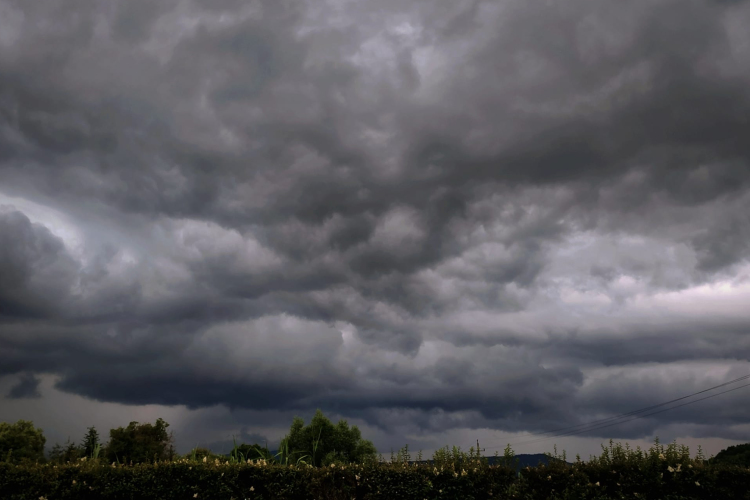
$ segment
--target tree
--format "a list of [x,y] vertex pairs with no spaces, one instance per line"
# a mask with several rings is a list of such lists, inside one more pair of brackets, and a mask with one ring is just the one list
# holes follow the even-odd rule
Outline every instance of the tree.
[[50,452],[49,457],[50,461],[58,463],[75,462],[83,457],[92,458],[97,447],[100,445],[98,433],[94,427],[89,427],[87,432],[82,441],[80,446],[76,446],[68,437],[64,447],[56,443]]
[[155,424],[132,422],[125,428],[110,429],[110,440],[106,447],[104,454],[108,461],[126,462],[131,461],[135,463],[148,462],[156,460],[172,460],[174,455],[173,436],[166,430],[169,424],[159,417]]
[[96,430],[94,426],[88,428],[88,430],[82,441],[80,447],[84,456],[89,458],[93,456],[95,451],[100,444],[98,432]]
[[35,428],[32,421],[19,420],[15,424],[11,424],[4,422],[0,422],[0,460],[8,460],[12,462],[19,462],[25,460],[44,460],[44,447],[46,439],[41,428]]
[[746,467],[750,467],[750,443],[732,446],[731,446],[721,451],[714,457],[709,460],[710,465],[717,464],[736,465]]
[[59,463],[63,463],[63,450],[62,446],[57,442],[52,448],[49,455],[49,460],[53,462]]
[[289,434],[282,440],[281,445],[282,450],[286,449],[295,462],[297,458],[306,457],[305,461],[316,466],[327,465],[331,463],[359,463],[376,459],[377,452],[372,442],[362,439],[361,433],[357,426],[350,427],[345,420],[341,420],[334,426],[328,418],[318,409],[309,425],[305,426],[303,419],[299,417],[295,417],[290,428]]
[[62,464],[69,462],[75,462],[84,456],[83,449],[77,446],[68,438],[64,447],[57,443],[53,446],[49,456],[50,461]]

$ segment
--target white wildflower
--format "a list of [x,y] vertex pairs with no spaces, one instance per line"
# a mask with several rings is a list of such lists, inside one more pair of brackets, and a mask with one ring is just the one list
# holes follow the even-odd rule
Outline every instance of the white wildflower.
[[600,483],[598,482],[595,483],[596,486],[600,486]]
[[674,469],[670,466],[668,466],[668,471],[672,473],[674,472]]
[[697,481],[694,483],[698,486],[700,486],[700,483]]
[[254,491],[254,487],[252,485],[250,488],[250,491]]

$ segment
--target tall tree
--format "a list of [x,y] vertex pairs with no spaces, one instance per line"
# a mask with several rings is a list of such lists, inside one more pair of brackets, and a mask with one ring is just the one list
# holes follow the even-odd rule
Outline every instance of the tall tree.
[[0,422],[0,460],[9,460],[13,462],[17,462],[25,460],[44,460],[44,445],[46,441],[41,428],[35,428],[32,421],[19,420],[15,424],[11,424],[4,422]]
[[99,436],[97,430],[93,426],[88,428],[87,432],[82,441],[81,446],[83,456],[88,457],[92,457],[93,454],[98,445],[100,445]]
[[334,462],[347,463],[359,463],[376,459],[377,452],[372,442],[362,439],[361,433],[357,426],[350,427],[345,420],[340,420],[336,426],[318,409],[309,425],[305,426],[303,419],[295,417],[290,428],[289,434],[281,441],[281,449],[288,449],[294,462],[298,457],[306,456],[306,461],[316,466],[327,465]]
[[131,422],[128,426],[110,430],[110,439],[104,454],[108,461],[132,462],[136,463],[149,462],[156,460],[172,460],[174,453],[172,434],[167,432],[168,423],[159,417],[155,424]]

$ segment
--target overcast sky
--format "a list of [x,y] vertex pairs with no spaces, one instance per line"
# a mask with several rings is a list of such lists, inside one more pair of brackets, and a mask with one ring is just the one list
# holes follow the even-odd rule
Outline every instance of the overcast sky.
[[[487,454],[550,430],[604,418],[683,396],[750,373],[750,2],[723,0],[497,0],[191,0],[0,0],[0,401],[0,420],[30,419],[43,428],[49,443],[80,439],[91,424],[106,436],[110,428],[164,417],[172,426],[180,453],[198,444],[224,452],[233,435],[275,446],[297,414],[308,420],[316,409],[358,425],[385,455],[405,444],[428,452],[444,445],[468,447],[479,439]],[[586,458],[610,439],[648,446],[655,436],[715,452],[750,439],[750,388],[658,415],[572,437],[513,447],[519,453],[551,452],[553,444]]]

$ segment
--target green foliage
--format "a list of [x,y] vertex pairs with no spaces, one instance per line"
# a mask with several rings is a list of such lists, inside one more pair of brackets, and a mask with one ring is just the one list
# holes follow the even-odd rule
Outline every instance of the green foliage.
[[[486,465],[472,448],[467,454],[455,447],[436,454],[437,462],[410,465],[408,446],[394,454],[392,462],[342,465],[333,464],[323,467],[289,465],[285,466],[265,461],[231,463],[227,460],[197,461],[186,460],[130,465],[113,465],[82,459],[78,462],[62,465],[26,463],[22,465],[0,463],[0,491],[4,500],[73,499],[161,499],[166,500],[192,498],[211,500],[250,499],[306,500],[311,498],[377,500],[408,498],[435,500],[462,499],[636,500],[661,500],[750,499],[747,485],[750,480],[750,469],[743,467],[710,464],[700,458],[690,459],[687,448],[672,444],[664,447],[657,441],[649,451],[635,450],[610,442],[600,457],[570,465],[557,460],[550,462],[549,466],[526,467],[519,476],[511,467]],[[512,450],[508,446],[506,455],[512,458]]]
[[131,461],[135,463],[150,462],[158,460],[170,460],[174,457],[173,438],[166,430],[169,424],[159,417],[155,424],[132,422],[125,428],[121,427],[110,430],[110,440],[103,453],[108,462],[119,462],[123,463]]
[[43,458],[44,435],[29,422],[20,421],[15,424],[0,424],[0,492],[3,498],[17,500],[59,498],[167,499],[188,498],[214,499],[243,498],[282,499],[381,499],[402,498],[445,499],[512,499],[587,500],[630,499],[635,500],[750,499],[748,459],[750,444],[730,447],[708,461],[699,446],[696,458],[691,458],[689,447],[671,443],[665,446],[656,438],[652,447],[646,451],[610,441],[599,456],[567,465],[565,452],[558,456],[556,445],[548,466],[527,467],[516,473],[517,459],[509,444],[494,467],[472,447],[465,453],[458,447],[437,449],[430,463],[413,463],[408,445],[392,455],[390,462],[376,462],[376,451],[371,442],[362,439],[359,430],[342,420],[335,426],[318,409],[309,426],[296,417],[276,456],[259,444],[236,444],[227,458],[200,447],[175,462],[169,425],[160,418],[154,425],[132,422],[125,428],[112,429],[104,455],[108,462],[94,460],[101,450],[97,431],[91,426],[79,447],[70,441],[52,448],[49,463],[32,463]]
[[[606,467],[635,466],[649,468],[657,467],[665,462],[676,465],[681,464],[685,466],[692,464],[689,447],[672,443],[665,447],[660,442],[657,436],[652,447],[645,453],[638,447],[634,450],[626,443],[624,448],[620,443],[614,444],[610,438],[609,447],[602,446],[602,455],[590,459],[589,464],[597,464]],[[701,459],[695,460],[702,463]]]
[[[555,443],[553,453],[545,453],[545,454],[549,459],[550,462],[555,461],[560,461],[564,463],[568,461],[567,460],[565,449],[562,453],[558,455],[557,450],[556,444]],[[610,445],[612,443],[611,439],[610,441]],[[507,446],[510,447],[510,445]]]
[[750,467],[750,443],[732,446],[731,446],[721,451],[714,457],[708,461],[712,464],[723,464]]
[[23,420],[19,420],[15,424],[11,424],[4,422],[0,422],[0,461],[17,462],[28,460],[32,461],[39,460],[44,460],[44,446],[46,441],[42,429],[34,427],[33,422]]
[[446,447],[436,450],[433,455],[432,462],[433,466],[440,470],[449,469],[454,471],[469,467],[473,468],[478,467],[487,467],[487,459],[481,456],[479,449],[475,451],[474,447],[470,448],[469,452],[463,452],[460,447],[453,446],[451,450],[447,445]]
[[63,447],[57,442],[52,448],[49,455],[49,461],[59,464],[63,464],[69,462],[75,462],[82,458],[97,459],[101,450],[98,433],[94,427],[89,427],[87,432],[83,439],[80,446],[77,446],[68,439]]
[[77,446],[68,438],[64,446],[56,443],[51,450],[49,457],[50,461],[59,464],[64,464],[70,462],[75,462],[85,456],[83,448]]
[[516,465],[520,462],[520,459],[515,457],[515,454],[511,447],[509,442],[504,450],[503,460],[502,458],[501,463],[504,467],[515,469]]
[[230,458],[240,461],[263,459],[267,460],[272,459],[270,450],[266,447],[256,444],[242,444],[235,447],[230,454]]
[[456,477],[446,472],[436,476],[430,467],[410,467],[403,464],[361,464],[327,467],[269,465],[261,463],[239,463],[193,462],[182,459],[178,462],[113,466],[86,461],[62,466],[31,466],[23,468],[0,465],[0,489],[5,500],[58,499],[161,499],[165,500],[190,498],[226,500],[244,498],[298,500],[314,498],[341,499],[448,498],[486,498],[489,491],[501,492],[513,480],[512,476],[499,469],[480,472],[472,470]]
[[571,466],[559,461],[550,462],[549,467],[524,468],[518,482],[524,489],[533,491],[537,498],[574,498],[607,499],[611,498],[646,499],[695,499],[722,498],[745,499],[750,498],[747,488],[742,486],[742,481],[750,480],[750,471],[745,468],[718,466],[711,467],[702,457],[702,453],[692,460],[688,447],[672,443],[666,446],[662,445],[657,437],[652,447],[646,452],[637,447],[634,451],[628,445],[614,444],[611,439],[608,447],[602,445],[602,454],[598,457],[593,457],[586,463],[578,461]]
[[90,458],[94,458],[95,452],[97,456],[100,448],[100,442],[98,433],[94,426],[87,428],[87,432],[84,437],[80,446],[82,450],[83,456]]
[[300,465],[307,465],[306,460],[310,458],[308,455],[297,456],[296,461],[292,461],[293,454],[289,452],[288,443],[282,440],[279,451],[274,456],[267,447],[256,444],[251,445],[243,444],[239,446],[235,445],[233,449],[230,453],[229,463],[256,462],[264,462],[268,464],[288,465],[293,464]]
[[280,457],[282,461],[295,463],[302,460],[315,466],[328,465],[333,463],[342,464],[371,462],[376,460],[377,452],[372,442],[362,439],[361,433],[357,426],[349,426],[345,420],[340,420],[336,426],[318,409],[309,425],[305,426],[304,421],[299,417],[294,418],[289,432],[282,441],[281,446],[282,453]]
[[[260,456],[258,460],[262,460],[268,463],[273,463],[281,465],[308,465],[308,461],[310,460],[310,455],[303,455],[297,452],[295,453],[290,452],[288,441],[282,440],[280,445],[280,449],[276,455],[271,455],[270,451],[266,448],[262,448],[258,447],[256,450]],[[317,450],[317,442],[313,447]],[[248,459],[253,459],[251,455]]]
[[202,462],[205,458],[206,462],[214,462],[215,460],[226,461],[227,457],[222,455],[211,452],[211,450],[207,448],[196,447],[187,454],[182,457],[181,458],[195,462]]

